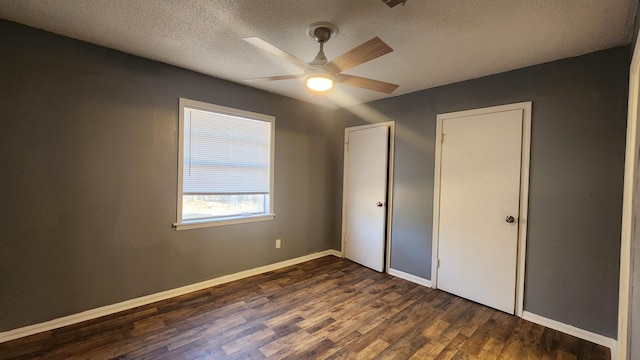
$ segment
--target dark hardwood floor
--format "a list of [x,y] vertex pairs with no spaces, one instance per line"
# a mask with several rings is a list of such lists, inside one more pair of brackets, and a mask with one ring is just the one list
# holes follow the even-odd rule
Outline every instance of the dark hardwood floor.
[[344,359],[610,359],[608,349],[454,296],[365,268],[344,259],[329,256],[323,258],[85,322],[0,344],[0,359]]

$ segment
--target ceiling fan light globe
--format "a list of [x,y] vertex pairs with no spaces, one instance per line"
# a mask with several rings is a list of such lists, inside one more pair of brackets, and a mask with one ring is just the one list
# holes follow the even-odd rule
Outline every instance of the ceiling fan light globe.
[[328,91],[332,88],[334,84],[334,80],[327,76],[323,75],[312,75],[307,78],[305,82],[306,86],[311,90],[317,92],[324,92]]

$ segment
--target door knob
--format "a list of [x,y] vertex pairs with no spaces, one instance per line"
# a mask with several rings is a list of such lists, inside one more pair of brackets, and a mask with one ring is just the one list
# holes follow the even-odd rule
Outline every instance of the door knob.
[[505,220],[508,223],[514,223],[515,219],[513,216],[507,216]]
[[383,203],[381,202],[377,202],[376,205],[378,207],[382,207],[383,205]]

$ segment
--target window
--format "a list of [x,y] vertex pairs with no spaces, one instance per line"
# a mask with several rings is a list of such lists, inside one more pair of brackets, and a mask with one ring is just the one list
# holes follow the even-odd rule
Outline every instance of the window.
[[273,179],[274,117],[180,98],[179,132],[178,217],[175,227],[179,230],[193,228],[272,219],[273,215]]

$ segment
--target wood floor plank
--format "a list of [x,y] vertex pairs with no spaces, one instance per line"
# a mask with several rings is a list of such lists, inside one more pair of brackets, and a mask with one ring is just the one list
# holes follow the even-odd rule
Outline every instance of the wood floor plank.
[[535,351],[538,348],[537,345],[541,340],[544,328],[536,324],[526,321],[520,321],[516,327],[510,338],[505,345],[505,346],[498,359],[503,360],[511,359],[536,360],[540,358],[540,354]]
[[355,355],[354,359],[362,360],[371,359],[373,358],[384,350],[389,347],[389,343],[381,339],[377,339]]
[[546,360],[569,359],[610,360],[608,349],[449,294],[368,269],[344,259],[328,256],[322,258],[199,291],[58,329],[0,344],[0,359],[120,359],[189,359],[425,359],[456,360],[535,359]]
[[467,339],[467,337],[459,333],[457,333],[448,343],[440,353],[435,358],[435,360],[448,360],[452,359],[460,349],[464,343]]
[[408,359],[411,357],[428,343],[431,342],[429,338],[422,336],[422,334],[432,321],[440,315],[438,311],[433,311],[429,317],[425,317],[423,321],[418,322],[398,339],[397,341],[390,342],[390,345],[375,358],[391,360],[399,358],[404,359]]
[[324,339],[318,342],[310,344],[301,351],[297,352],[291,352],[286,356],[282,357],[278,357],[286,360],[305,359],[318,359],[325,358],[335,353],[338,349],[335,343],[327,339]]
[[480,351],[477,356],[478,360],[490,360],[497,359],[502,350],[504,346],[504,343],[494,338],[490,337],[484,345]]

